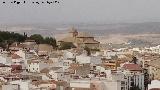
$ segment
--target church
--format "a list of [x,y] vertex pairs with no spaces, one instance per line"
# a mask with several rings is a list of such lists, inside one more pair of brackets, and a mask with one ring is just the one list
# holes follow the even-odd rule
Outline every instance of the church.
[[98,49],[99,47],[100,42],[96,41],[93,36],[92,36],[89,34],[85,32],[78,32],[77,29],[76,29],[73,27],[69,29],[69,31],[68,36],[58,41],[58,43],[67,42],[72,42],[75,46],[80,47],[86,47],[86,46],[92,49]]

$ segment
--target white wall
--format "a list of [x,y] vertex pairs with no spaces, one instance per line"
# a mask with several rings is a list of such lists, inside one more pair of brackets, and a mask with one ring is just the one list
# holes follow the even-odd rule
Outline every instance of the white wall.
[[0,73],[5,74],[3,73],[7,74],[6,73],[8,74],[11,73],[11,69],[13,68],[10,67],[0,67]]
[[29,72],[40,72],[40,64],[38,63],[30,63],[29,65],[28,63],[28,68]]
[[64,59],[71,58],[75,58],[75,54],[71,52],[65,50],[63,55]]
[[100,80],[102,81],[96,80],[92,80],[94,81],[90,81],[96,86],[97,90],[121,90],[121,81],[117,81],[105,80]]
[[14,85],[8,84],[10,85],[2,85],[2,90],[18,90],[19,88],[19,86],[18,85]]
[[[18,84],[20,86],[20,90],[29,90],[29,81],[24,81],[19,80],[10,82],[12,84]],[[8,90],[8,89],[7,88],[7,90]]]
[[8,58],[1,55],[0,56],[0,63],[5,64],[11,64],[11,59]]
[[82,88],[90,88],[90,81],[78,80],[76,81],[71,81],[70,83],[70,87],[77,88],[81,87]]
[[100,57],[96,56],[91,56],[79,55],[81,56],[76,56],[76,61],[80,63],[81,64],[91,63],[94,64],[101,64],[101,62],[102,62]]
[[51,70],[49,73],[52,77],[54,80],[63,80],[64,78],[63,68],[61,68],[55,71]]
[[160,81],[158,80],[154,80],[150,82],[152,83],[148,85],[148,90],[152,89],[153,88],[160,88]]
[[16,54],[23,58],[24,61],[25,59],[25,52],[24,52],[21,50],[18,51],[14,53]]

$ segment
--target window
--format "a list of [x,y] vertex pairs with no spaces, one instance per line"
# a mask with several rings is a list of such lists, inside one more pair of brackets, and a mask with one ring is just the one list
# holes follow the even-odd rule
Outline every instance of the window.
[[125,90],[125,88],[123,87],[121,87],[121,90]]
[[68,66],[68,63],[66,62],[63,63],[64,66]]
[[125,81],[121,81],[121,85],[125,85]]

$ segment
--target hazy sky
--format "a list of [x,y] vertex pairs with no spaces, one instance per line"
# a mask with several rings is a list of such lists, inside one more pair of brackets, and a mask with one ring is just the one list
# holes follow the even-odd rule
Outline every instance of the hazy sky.
[[[61,4],[47,5],[49,4],[39,5],[35,5],[30,2],[33,1],[47,1],[45,0],[26,0],[28,4],[20,5],[16,5],[8,3],[2,5],[2,1],[6,1],[4,0],[0,0],[0,23],[58,23],[56,22],[63,23],[75,22],[96,23],[102,23],[107,22],[105,23],[134,22],[139,22],[150,21],[155,22],[160,21],[160,0],[59,0]],[[13,0],[6,0],[7,3],[8,2]],[[23,0],[16,0],[19,1],[25,1]]]

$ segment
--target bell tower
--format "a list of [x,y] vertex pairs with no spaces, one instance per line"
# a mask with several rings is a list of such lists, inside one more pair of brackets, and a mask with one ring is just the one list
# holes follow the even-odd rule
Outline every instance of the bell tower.
[[72,26],[69,30],[69,32],[70,36],[75,38],[78,34],[77,29],[76,29],[73,27]]

